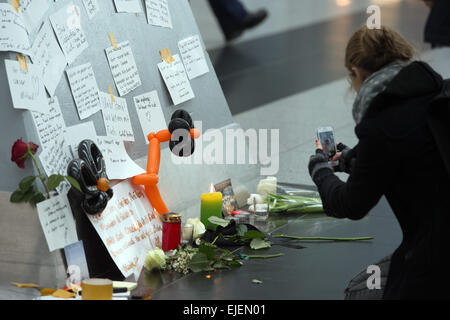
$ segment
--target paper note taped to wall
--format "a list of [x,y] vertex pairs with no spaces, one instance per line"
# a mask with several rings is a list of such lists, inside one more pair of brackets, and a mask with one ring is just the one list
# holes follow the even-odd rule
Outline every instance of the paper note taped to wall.
[[193,79],[209,72],[209,69],[199,35],[196,35],[179,41],[178,45],[183,62],[189,79]]
[[42,80],[37,71],[36,67],[32,64],[28,62],[28,70],[21,70],[21,68],[18,61],[14,60],[5,60],[5,66],[12,100],[14,108],[21,109],[26,109],[45,113],[49,113],[49,107],[44,85]]
[[117,179],[121,180],[123,179],[127,179],[146,172],[146,171],[134,162],[129,156],[125,148],[123,141],[108,137],[97,137],[97,145],[102,153],[103,157],[104,157],[107,175],[109,179]]
[[126,99],[117,97],[111,99],[111,95],[103,92],[99,92],[100,96],[103,118],[106,130],[106,136],[113,137],[119,140],[128,141],[135,141],[134,135],[131,122],[130,117],[128,110]]
[[30,44],[26,27],[21,15],[15,11],[13,7],[8,3],[0,3],[0,51],[13,51],[22,53],[28,55],[30,52]]
[[[72,159],[69,148],[62,136],[60,136],[44,150],[40,151],[39,158],[43,168],[48,177],[55,174],[60,175],[67,176],[67,168],[69,163]],[[60,194],[66,194],[70,188],[70,184],[65,180],[59,184],[56,189]]]
[[193,99],[195,96],[184,68],[179,56],[177,54],[173,55],[174,61],[170,63],[162,62],[157,65],[161,74],[174,104],[177,105],[186,101]]
[[134,97],[134,102],[145,140],[148,145],[149,142],[147,136],[152,132],[157,132],[161,130],[167,129],[167,126],[163,111],[159,100],[158,95],[156,90]]
[[162,222],[158,215],[153,209],[145,194],[143,187],[134,185],[128,180],[120,183],[113,187],[114,197],[109,201],[107,206],[100,216],[88,216],[89,219],[105,245],[109,253],[119,269],[126,278],[132,274],[138,274],[141,270],[145,260],[148,251],[161,246],[162,238]]
[[132,91],[141,85],[141,81],[133,54],[130,45],[128,41],[125,41],[118,44],[116,49],[114,46],[105,49],[112,74],[118,91],[120,96],[126,95],[128,93]]
[[66,70],[72,92],[76,105],[80,119],[82,120],[101,110],[98,86],[96,80],[92,66],[89,62],[85,64]]
[[50,252],[64,247],[78,241],[75,224],[71,209],[67,199],[65,195],[58,195],[37,204],[37,209],[39,218]]
[[39,32],[33,44],[31,51],[31,58],[37,69],[37,72],[43,80],[45,86],[50,96],[53,96],[64,72],[67,62],[65,57],[59,46],[53,31],[49,23],[45,22]]
[[147,15],[147,20],[148,24],[169,28],[173,28],[171,16],[169,8],[168,0],[145,0],[146,9]]
[[33,111],[31,111],[33,121],[39,138],[40,144],[43,150],[47,149],[52,146],[57,139],[62,136],[66,127],[65,123],[60,107],[59,102],[56,96],[49,99],[49,113],[44,113]]
[[80,8],[71,2],[50,16],[51,23],[55,32],[60,45],[66,57],[68,64],[72,64],[79,55],[88,47],[88,43],[81,26],[81,21]]

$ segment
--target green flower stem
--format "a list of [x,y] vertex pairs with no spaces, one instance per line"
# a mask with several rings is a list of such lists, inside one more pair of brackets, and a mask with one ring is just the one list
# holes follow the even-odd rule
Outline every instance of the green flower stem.
[[41,171],[39,167],[36,159],[33,153],[31,152],[30,147],[28,144],[28,149],[27,153],[30,155],[33,162],[37,170],[38,174],[38,176],[44,187],[47,195],[47,199],[50,199],[50,194],[47,186],[43,178],[42,177]]
[[248,258],[251,259],[263,259],[274,258],[284,256],[284,253],[278,253],[280,254],[266,255],[248,255]]
[[356,241],[371,240],[375,238],[373,237],[364,237],[348,238],[344,238],[324,237],[302,237],[292,236],[281,234],[277,235],[272,235],[272,237],[277,238],[282,238],[300,240],[319,240],[338,241]]

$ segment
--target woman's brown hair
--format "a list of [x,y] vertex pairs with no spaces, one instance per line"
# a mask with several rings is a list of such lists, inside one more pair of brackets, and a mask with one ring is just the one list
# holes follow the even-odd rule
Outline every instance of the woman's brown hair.
[[371,74],[381,69],[387,65],[397,60],[409,61],[413,59],[414,55],[414,48],[399,34],[393,30],[383,26],[381,29],[370,29],[365,25],[355,32],[349,41],[346,50],[345,62],[347,69],[351,70],[352,67],[355,67]]

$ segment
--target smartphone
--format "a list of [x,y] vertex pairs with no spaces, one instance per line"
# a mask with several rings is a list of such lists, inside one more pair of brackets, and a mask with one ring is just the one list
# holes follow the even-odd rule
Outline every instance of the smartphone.
[[[317,130],[317,137],[321,144],[323,148],[323,150],[328,160],[329,160],[335,156],[337,152],[336,141],[335,141],[333,128],[328,126],[329,127],[319,127]],[[334,166],[338,164],[338,162],[336,161],[330,161],[330,164]]]

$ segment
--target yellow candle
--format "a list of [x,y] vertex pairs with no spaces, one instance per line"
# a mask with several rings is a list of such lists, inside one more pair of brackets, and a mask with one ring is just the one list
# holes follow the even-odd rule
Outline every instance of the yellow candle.
[[209,223],[208,218],[212,216],[216,216],[222,218],[222,192],[210,192],[212,193],[201,194],[201,215],[200,219],[203,224],[207,227]]

